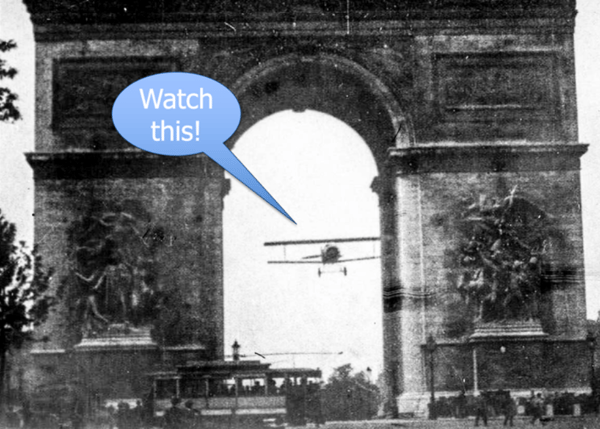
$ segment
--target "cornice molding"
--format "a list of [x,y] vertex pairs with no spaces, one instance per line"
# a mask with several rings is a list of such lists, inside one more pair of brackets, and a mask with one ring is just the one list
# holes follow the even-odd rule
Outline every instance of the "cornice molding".
[[507,144],[485,145],[454,144],[421,146],[402,148],[393,148],[388,151],[388,166],[395,169],[397,175],[408,175],[447,172],[499,172],[550,171],[580,170],[580,158],[587,150],[588,145],[572,143],[566,144]]
[[450,32],[470,27],[478,32],[510,27],[517,32],[527,30],[539,32],[545,28],[572,33],[576,12],[574,0],[391,0],[366,1],[351,0],[347,11],[346,3],[332,0],[258,1],[237,2],[231,1],[213,1],[195,2],[187,0],[162,1],[121,0],[117,1],[93,0],[84,2],[72,0],[25,1],[35,26],[37,40],[59,39],[154,38],[178,38],[201,37],[206,34],[228,37],[271,35],[275,33],[298,35],[303,33],[344,34],[367,34],[377,30],[414,32],[441,31]]
[[80,40],[103,40],[184,39],[197,38],[228,39],[278,37],[358,37],[379,36],[393,32],[399,36],[408,36],[436,34],[451,35],[464,35],[465,32],[475,34],[558,34],[573,34],[575,19],[562,16],[549,18],[497,19],[485,19],[469,20],[462,17],[452,20],[447,19],[433,20],[382,19],[350,22],[350,31],[342,21],[307,21],[294,22],[272,21],[250,22],[242,20],[224,19],[219,22],[200,22],[196,21],[144,23],[97,23],[93,24],[77,23],[60,23],[50,18],[35,25],[35,37],[38,42]]
[[334,0],[295,0],[283,2],[276,0],[258,0],[241,2],[233,0],[210,0],[206,1],[174,0],[170,1],[158,0],[119,0],[115,1],[97,0],[82,1],[76,0],[24,0],[36,24],[47,23],[51,21],[67,24],[72,23],[115,23],[220,21],[224,18],[249,21],[345,20],[346,15],[355,20],[398,19],[500,19],[556,17],[573,17],[576,13],[574,0],[374,0],[352,0],[348,3]]
[[139,151],[107,151],[105,152],[63,152],[45,153],[35,152],[26,154],[27,161],[33,169],[35,180],[104,179],[131,178],[189,177],[222,179],[222,169],[204,154],[178,157],[163,156]]

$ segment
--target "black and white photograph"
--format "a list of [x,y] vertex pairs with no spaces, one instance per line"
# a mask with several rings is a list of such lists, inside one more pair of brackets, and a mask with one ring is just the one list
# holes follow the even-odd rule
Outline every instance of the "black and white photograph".
[[459,429],[479,426],[590,429],[600,427],[600,1],[591,0],[0,0],[0,429],[240,429],[293,428],[368,429]]

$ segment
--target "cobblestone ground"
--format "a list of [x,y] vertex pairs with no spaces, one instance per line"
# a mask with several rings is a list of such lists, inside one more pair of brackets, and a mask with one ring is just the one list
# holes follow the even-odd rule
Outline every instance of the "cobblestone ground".
[[[344,422],[329,422],[325,425],[321,425],[320,429],[456,429],[471,428],[475,427],[474,422],[474,418],[466,419],[440,419],[435,421],[425,420],[382,420],[366,421]],[[527,428],[531,429],[535,428],[554,429],[600,429],[600,417],[596,416],[587,416],[583,417],[558,417],[553,421],[541,425],[539,421],[532,425],[529,418],[521,417],[515,418],[514,425],[515,428]],[[488,428],[504,428],[502,418],[493,418],[488,421]],[[244,427],[226,426],[212,427],[206,424],[202,429],[249,429]],[[96,425],[90,423],[85,425],[85,429],[108,429],[110,426],[102,424]],[[315,424],[308,424],[307,426],[297,427],[287,426],[287,429],[315,429]],[[156,426],[149,429],[161,429]],[[479,427],[484,427],[481,422]],[[4,428],[0,423],[0,429]]]
[[[475,427],[473,418],[461,420],[455,419],[440,419],[435,421],[421,420],[374,421],[356,422],[330,422],[321,427],[325,429],[458,429]],[[514,423],[516,428],[527,428],[542,427],[548,429],[600,429],[600,418],[596,416],[587,416],[585,417],[558,417],[553,421],[541,425],[539,421],[532,425],[530,419],[521,417],[515,419]],[[497,418],[488,420],[488,427],[503,428],[503,419]],[[310,425],[306,428],[312,428],[315,426]],[[483,427],[481,421],[479,427]]]

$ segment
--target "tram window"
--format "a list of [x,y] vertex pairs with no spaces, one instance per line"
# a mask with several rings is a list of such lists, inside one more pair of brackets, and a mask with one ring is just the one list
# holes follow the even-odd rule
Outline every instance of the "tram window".
[[263,395],[265,391],[264,390],[264,385],[259,380],[255,379],[241,379],[241,388],[239,393],[242,395],[251,396]]
[[263,394],[264,392],[264,388],[259,381],[254,381],[254,384],[251,389],[252,389],[252,394],[256,395],[259,394]]
[[211,380],[209,390],[209,396],[232,396],[235,394],[235,390],[233,384],[229,385],[227,384],[226,380]]
[[167,399],[176,396],[177,391],[176,388],[176,379],[156,379],[156,399]]
[[185,398],[194,398],[203,397],[205,390],[204,381],[200,379],[182,379],[181,381],[180,392],[181,396]]

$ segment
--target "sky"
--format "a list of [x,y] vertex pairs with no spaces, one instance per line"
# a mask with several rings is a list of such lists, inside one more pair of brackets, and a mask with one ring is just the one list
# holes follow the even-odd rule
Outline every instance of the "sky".
[[[267,260],[295,260],[320,253],[321,245],[289,246],[282,248],[262,246],[265,241],[379,236],[377,197],[369,187],[377,173],[375,163],[366,144],[351,128],[335,118],[316,112],[295,113],[288,111],[273,115],[258,123],[242,136],[234,148],[235,153],[298,224],[295,225],[266,204],[239,182],[233,181],[232,191],[225,199],[224,227],[225,257],[225,309],[226,345],[237,339],[245,347],[246,353],[326,353],[330,354],[277,356],[282,366],[312,366],[332,368],[350,362],[358,370],[372,368],[375,373],[381,367],[382,345],[380,261],[376,260],[348,263],[346,276],[339,272],[318,275],[319,265],[281,265],[267,264]],[[372,243],[348,244],[339,246],[344,257],[370,256],[376,253]]]
[[[375,375],[382,367],[382,328],[380,266],[378,260],[349,264],[347,277],[337,272],[318,277],[316,265],[268,265],[267,260],[283,258],[283,249],[263,247],[264,241],[379,235],[379,225],[376,196],[369,189],[376,172],[375,165],[366,145],[353,130],[333,117],[311,111],[302,113],[284,112],[268,117],[247,131],[236,144],[234,152],[299,225],[292,223],[234,179],[231,192],[225,199],[225,345],[231,345],[235,339],[242,345],[242,354],[262,353],[276,366],[302,366],[321,367],[327,374],[336,366],[351,362],[356,370],[373,369]],[[7,218],[17,224],[20,239],[33,243],[33,185],[32,172],[23,154],[34,149],[34,56],[33,29],[21,0],[0,0],[0,40],[15,39],[19,48],[1,56],[20,72],[14,80],[1,82],[19,95],[19,107],[24,119],[13,124],[0,123],[0,208]],[[579,0],[575,35],[579,122],[579,142],[591,144],[582,161],[582,189],[588,318],[595,319],[600,309],[600,161],[600,81],[598,70],[600,63],[600,3],[596,0]],[[288,259],[319,253],[319,246],[286,248]],[[344,254],[370,254],[376,250],[370,244],[341,247]]]

